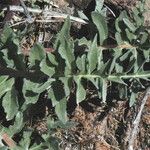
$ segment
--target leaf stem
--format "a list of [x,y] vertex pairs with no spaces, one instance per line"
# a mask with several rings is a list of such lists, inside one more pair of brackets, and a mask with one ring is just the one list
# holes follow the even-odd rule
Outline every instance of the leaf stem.
[[[119,74],[114,75],[116,74],[112,75],[108,75],[107,77],[105,77],[109,80],[116,78],[126,79],[133,78],[149,78],[150,76],[150,72],[144,72],[140,74],[135,73],[131,74],[125,74],[117,75]],[[84,74],[86,75],[81,74],[83,75],[70,75],[67,77],[76,77],[74,76],[81,78],[106,78],[104,77],[100,75]]]
[[123,79],[136,78],[146,78],[150,77],[150,73],[148,72],[149,73],[144,72],[146,73],[140,74],[134,73],[136,74],[132,73],[134,74],[122,75],[110,75],[109,74],[108,79],[112,79],[118,77]]

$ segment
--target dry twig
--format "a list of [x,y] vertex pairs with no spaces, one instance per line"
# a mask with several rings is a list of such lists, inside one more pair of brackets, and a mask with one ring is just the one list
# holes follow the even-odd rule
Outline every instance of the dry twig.
[[[40,9],[35,9],[27,7],[26,8],[28,11],[29,12],[37,14],[41,14],[40,13],[47,17],[46,19],[49,18],[53,18],[51,17],[56,18],[60,18],[64,19],[68,17],[69,16],[71,17],[69,18],[73,21],[75,21],[83,24],[87,24],[87,22],[82,19],[81,18],[72,16],[67,14],[61,13],[54,11],[48,10],[44,10],[44,11]],[[24,9],[20,6],[11,5],[10,7],[9,5],[9,10],[11,11],[18,12],[24,12]],[[3,9],[5,12],[8,8],[4,7],[6,8],[3,8]]]
[[2,138],[4,141],[9,147],[10,148],[14,148],[16,145],[12,138],[11,139],[7,133],[4,133],[2,136]]
[[25,14],[27,18],[27,22],[29,23],[33,23],[33,21],[34,21],[30,15],[28,10],[23,0],[20,0],[20,3],[24,10],[24,14]]
[[128,148],[128,150],[134,150],[134,142],[136,138],[138,131],[139,124],[141,119],[142,112],[146,103],[146,102],[148,99],[150,95],[150,86],[146,91],[144,98],[143,98],[141,106],[138,114],[134,122],[133,121],[133,126],[134,126],[130,136]]

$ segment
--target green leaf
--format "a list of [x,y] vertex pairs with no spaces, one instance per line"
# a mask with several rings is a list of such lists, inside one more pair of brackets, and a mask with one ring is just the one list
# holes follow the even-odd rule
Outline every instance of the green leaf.
[[134,57],[130,62],[125,71],[125,73],[129,73],[134,67],[135,61],[136,61]]
[[22,112],[18,112],[16,115],[14,125],[9,127],[10,131],[14,134],[13,135],[20,132],[24,126],[24,120],[23,113]]
[[123,18],[128,18],[127,12],[125,10],[121,12],[118,18],[117,18],[115,22],[115,26],[116,30],[120,33],[122,32],[122,28],[124,28],[124,25],[123,27],[122,22]]
[[132,92],[130,98],[129,105],[131,108],[134,104],[136,100],[136,93]]
[[103,50],[100,48],[99,48],[97,56],[98,59],[97,70],[101,70],[101,69],[103,65]]
[[123,18],[123,20],[127,27],[133,32],[135,32],[137,28],[136,28],[132,22],[128,19],[127,18]]
[[88,80],[92,82],[92,83],[96,88],[97,89],[99,90],[99,83],[101,82],[99,82],[101,78],[87,78]]
[[106,101],[107,93],[107,80],[106,79],[102,79],[102,100],[105,104]]
[[65,92],[67,93],[69,91],[64,91],[63,85],[61,81],[57,80],[56,81],[52,83],[51,89],[48,90],[48,96],[51,100],[52,101],[52,105],[55,107],[55,111],[59,119],[64,123],[68,120],[67,117],[66,107],[67,107],[66,105],[67,101],[66,97]]
[[114,67],[116,67],[116,63],[117,65],[116,61],[120,56],[122,53],[122,51],[120,49],[116,48],[112,49],[114,50],[113,59],[110,66],[109,70],[109,74],[111,74],[113,71]]
[[86,92],[81,82],[81,77],[74,77],[74,79],[77,85],[76,98],[76,100],[77,104],[78,104],[84,100],[86,96]]
[[1,147],[0,146],[0,150],[7,150],[9,149],[5,146]]
[[110,60],[109,60],[105,63],[104,64],[102,60],[100,63],[100,69],[94,72],[94,74],[98,75],[102,77],[106,77],[108,73],[107,73],[109,69],[110,65]]
[[142,34],[142,36],[140,42],[141,45],[145,43],[149,36],[149,34],[145,32]]
[[147,62],[149,62],[150,60],[150,48],[147,50],[143,50],[143,54],[146,61]]
[[97,53],[98,53],[97,40],[97,36],[95,36],[94,40],[91,46],[90,51],[89,51],[87,56],[89,64],[88,71],[89,74],[91,74],[93,70],[94,71],[95,70],[98,62],[98,58]]
[[46,90],[50,85],[51,87],[51,83],[56,80],[52,78],[50,78],[45,82],[41,83],[35,82],[29,81],[31,80],[24,79],[24,85],[23,90],[26,91],[32,91],[36,93],[41,93]]
[[47,56],[49,60],[53,65],[57,66],[58,64],[58,62],[57,62],[54,54],[50,53],[48,53]]
[[128,55],[131,55],[131,50],[126,51],[120,58],[119,57],[120,61],[124,61],[129,57],[131,57]]
[[24,126],[25,122],[24,124],[24,120],[22,112],[18,111],[20,112],[16,112],[18,113],[16,114],[14,124],[9,126],[9,128],[6,128],[2,131],[5,132],[11,137],[15,136],[13,135],[20,132]]
[[73,63],[75,59],[74,54],[74,44],[73,39],[72,41],[69,34],[70,30],[70,24],[71,26],[70,20],[71,19],[67,18],[55,42],[55,49],[59,51],[58,52],[60,55],[65,61],[67,68],[68,72],[67,70],[68,74],[70,71],[70,74],[73,70],[74,65]]
[[100,13],[96,12],[92,12],[91,17],[92,15],[92,19],[98,30],[100,39],[100,45],[102,45],[104,41],[108,38],[108,29],[107,24],[105,19]]
[[48,66],[47,62],[46,64],[46,59],[43,59],[40,64],[40,69],[42,72],[50,77],[52,77],[53,76],[55,72],[55,68],[50,66]]
[[64,123],[66,123],[68,119],[67,116],[67,111],[66,113],[67,109],[67,105],[66,107],[67,103],[67,99],[65,98],[62,99],[57,103],[55,107],[55,111],[59,119]]
[[130,32],[128,28],[125,29],[125,30],[127,37],[131,43],[133,39],[134,41],[137,37],[134,33]]
[[[23,134],[23,136],[20,142],[19,143],[20,147],[23,149],[21,150],[25,149],[23,150],[28,150],[31,142],[31,136],[32,132],[28,131],[24,131]],[[17,149],[16,148],[16,150],[17,150]]]
[[122,39],[120,32],[116,32],[115,35],[116,40],[118,45],[120,45],[124,43],[124,41]]
[[104,0],[96,0],[96,4],[95,11],[101,12],[104,4]]
[[126,88],[128,87],[122,84],[120,84],[118,85],[119,95],[120,99],[127,99],[128,94],[127,90],[129,90]]
[[48,96],[51,100],[52,101],[52,105],[53,107],[57,105],[59,102],[60,101],[63,99],[64,99],[65,95],[64,87],[62,86],[64,86],[63,83],[59,80],[54,81],[51,85],[51,87],[48,91]]
[[48,147],[49,150],[59,150],[59,143],[60,145],[59,140],[57,137],[51,136],[44,134],[43,133],[42,138],[46,141],[43,143],[43,147],[40,148],[39,149],[37,145],[35,148],[31,149],[32,150],[43,150],[44,148],[44,147]]
[[29,80],[24,79],[23,92],[24,98],[25,96],[25,101],[22,107],[22,110],[25,110],[29,104],[35,104],[38,100],[40,94],[44,91],[50,89],[51,85],[51,83],[55,81],[55,80],[50,78],[50,80],[49,78],[46,82],[42,83],[36,83]]
[[88,47],[89,48],[90,47],[92,42],[89,40],[88,40],[84,37],[80,39],[78,39],[78,42],[79,46],[84,45]]
[[6,76],[0,76],[0,97],[7,92],[11,90],[12,86],[14,83],[14,79],[12,78],[8,79],[8,77]]
[[70,78],[65,77],[61,77],[59,78],[64,85],[64,89],[66,97],[70,95],[71,89],[72,79]]
[[7,92],[3,98],[2,105],[6,114],[6,119],[8,120],[12,120],[17,113],[18,111],[19,106],[18,104],[18,100],[17,93],[14,86],[13,86],[11,90]]
[[57,38],[55,42],[54,49],[57,50],[61,42],[62,43],[63,43],[67,40],[68,41],[70,37],[70,28],[71,24],[70,19],[68,16],[67,19],[66,19],[64,24],[60,32],[59,34],[58,32]]
[[3,59],[5,59],[5,63],[7,64],[7,67],[14,68],[14,67],[19,70],[23,70],[25,66],[24,62],[23,59],[24,61],[24,56],[21,54],[18,55],[18,51],[20,48],[18,47],[20,47],[19,43],[16,42],[18,41],[15,34],[13,37],[9,37],[7,42],[2,46],[4,46],[2,51],[3,53]]
[[29,60],[32,66],[33,65],[34,65],[38,62],[42,61],[43,58],[45,58],[46,54],[44,51],[44,49],[40,44],[36,43],[31,49],[29,55]]
[[87,16],[85,15],[83,11],[76,11],[78,12],[78,16],[83,19],[85,20],[89,20]]
[[73,51],[74,47],[73,49],[74,45],[73,47],[73,42],[69,40],[68,42],[66,38],[66,41],[64,36],[64,41],[60,44],[59,49],[59,53],[64,60],[65,60],[66,64],[70,71],[71,70],[73,69],[72,66],[75,59]]
[[6,44],[7,40],[8,40],[13,37],[13,31],[10,27],[6,25],[4,28],[0,38],[0,41],[4,44]]
[[118,17],[115,21],[115,27],[117,31],[116,33],[119,35],[115,36],[118,38],[116,39],[120,39],[117,37],[121,36],[117,33],[121,33],[121,30],[119,25],[120,19]]
[[4,49],[0,51],[3,52],[3,59],[5,62],[7,67],[12,68],[14,68],[15,65],[13,60],[11,59],[9,59],[8,53],[8,49]]
[[138,28],[139,27],[144,23],[144,21],[143,16],[142,19],[139,11],[138,8],[134,7],[132,10],[133,14],[133,17],[135,22]]
[[80,70],[80,74],[84,74],[86,71],[86,56],[84,53],[81,57],[77,57],[76,62],[76,64],[79,70]]
[[108,76],[108,80],[118,83],[122,84],[127,85],[121,78],[121,77],[118,76],[120,75],[116,75],[112,76]]
[[122,65],[119,63],[115,63],[115,69],[116,73],[119,73],[117,74],[122,73],[123,73],[123,69],[124,69]]
[[135,58],[134,69],[134,73],[135,73],[140,69],[143,64],[143,61],[142,56],[141,56],[136,48],[133,48],[132,50],[134,60]]

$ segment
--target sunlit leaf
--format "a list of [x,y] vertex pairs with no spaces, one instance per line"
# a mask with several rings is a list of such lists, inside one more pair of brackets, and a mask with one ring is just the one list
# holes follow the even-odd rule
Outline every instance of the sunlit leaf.
[[7,41],[8,40],[13,37],[14,32],[13,31],[10,27],[6,25],[4,28],[0,38],[0,40],[4,45]]
[[135,32],[137,28],[136,28],[132,22],[128,19],[127,18],[123,18],[123,20],[127,27],[133,32]]
[[115,26],[116,30],[120,33],[122,32],[122,29],[121,29],[123,26],[121,22],[123,19],[124,18],[128,18],[127,12],[125,10],[121,12],[119,16],[115,21]]
[[120,84],[118,85],[119,97],[122,99],[126,99],[128,95],[127,88],[128,87],[122,84]]
[[9,134],[11,138],[14,134],[15,134],[20,132],[24,126],[25,122],[24,124],[24,118],[22,112],[18,112],[15,117],[15,119],[14,124],[9,126],[9,129],[8,127],[7,131]]
[[55,42],[54,48],[56,51],[59,46],[61,42],[62,44],[65,40],[69,40],[70,34],[70,29],[71,23],[69,17],[66,18],[68,19],[66,19],[64,24],[60,32],[58,33],[57,38]]
[[134,104],[136,100],[136,94],[133,92],[132,91],[130,98],[129,105],[131,108]]
[[71,41],[69,33],[70,29],[70,20],[71,19],[67,18],[57,38],[56,42],[55,46],[56,44],[56,49],[58,49],[58,51],[61,56],[65,61],[67,66],[70,71],[70,73],[73,69],[73,63],[75,59],[74,55],[73,51],[74,53],[74,45],[73,41]]
[[106,102],[107,92],[107,80],[106,79],[102,79],[102,101],[105,102]]
[[81,71],[79,72],[84,74],[86,71],[86,55],[82,55],[81,57],[77,57],[76,62],[76,64],[78,68],[78,69]]
[[44,49],[40,44],[36,43],[31,49],[29,54],[30,58],[29,56],[29,60],[31,64],[31,65],[35,65],[36,63],[40,61],[44,58],[45,58],[46,52],[45,54]]
[[19,141],[20,150],[22,149],[20,148],[25,149],[27,149],[25,150],[29,149],[31,141],[31,136],[32,132],[26,131],[24,131],[23,134],[23,136],[20,142]]
[[47,65],[49,64],[47,64],[45,59],[43,59],[40,64],[40,70],[44,73],[50,77],[54,75],[53,74],[55,73],[55,68],[50,66]]
[[77,85],[76,98],[76,100],[77,104],[78,104],[84,100],[86,96],[86,92],[81,82],[81,79],[83,78],[78,77],[74,77],[74,79]]
[[78,13],[79,17],[85,20],[89,20],[87,16],[85,15],[83,11],[78,11]]
[[14,79],[12,78],[8,79],[8,77],[6,76],[0,76],[0,97],[8,91],[10,91],[14,83]]
[[12,87],[10,91],[7,92],[3,98],[2,105],[6,114],[6,119],[9,120],[13,119],[16,114],[17,114],[19,106],[18,103],[17,90],[16,92],[15,87]]
[[63,84],[64,84],[64,88],[66,96],[66,97],[70,95],[71,90],[71,86],[72,82],[71,83],[72,79],[71,78],[61,77],[60,79]]
[[84,37],[78,40],[78,42],[79,46],[84,45],[88,47],[89,48],[90,47],[92,42],[89,40],[88,40]]
[[101,12],[104,4],[104,0],[96,0],[96,4],[95,11]]
[[122,44],[123,42],[121,35],[119,32],[116,32],[115,35],[116,40],[118,45]]
[[67,118],[67,111],[66,113],[67,109],[66,111],[67,105],[66,107],[67,103],[66,105],[67,101],[67,100],[68,99],[64,98],[62,99],[57,103],[55,107],[55,111],[59,119],[64,123],[66,123],[68,119]]
[[118,76],[113,75],[115,76],[110,76],[109,75],[108,80],[118,83],[126,85],[126,83]]
[[125,29],[127,37],[128,38],[131,43],[133,39],[134,41],[137,37],[134,33],[130,32],[128,28]]
[[63,43],[60,44],[59,48],[59,52],[62,58],[65,60],[66,64],[71,71],[72,69],[72,63],[74,62],[75,58],[73,52],[73,43],[70,41],[69,43],[66,39],[65,41],[65,36],[64,39]]
[[108,29],[106,21],[104,17],[104,15],[103,17],[100,13],[96,12],[92,12],[91,17],[92,15],[92,19],[98,30],[100,39],[100,44],[102,45],[105,40],[107,39],[108,35]]
[[93,70],[97,68],[96,67],[98,62],[97,52],[98,53],[97,41],[97,37],[96,35],[92,44],[89,53],[88,51],[88,56],[87,56],[89,64],[88,71],[89,74],[92,73]]
[[57,63],[55,56],[51,53],[48,53],[47,55],[49,60],[52,64],[57,66],[58,65],[58,61]]

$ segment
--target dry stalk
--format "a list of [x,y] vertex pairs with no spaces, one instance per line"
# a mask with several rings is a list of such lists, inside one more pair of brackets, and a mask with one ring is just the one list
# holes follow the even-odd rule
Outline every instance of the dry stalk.
[[24,14],[25,14],[27,18],[27,22],[29,23],[33,23],[33,21],[34,21],[30,15],[30,14],[23,0],[20,0],[20,3],[24,10]]
[[142,101],[142,103],[138,114],[134,122],[133,123],[133,129],[130,135],[129,143],[128,148],[128,150],[134,150],[134,144],[137,134],[139,130],[140,129],[138,129],[141,118],[142,112],[146,103],[146,102],[148,99],[150,95],[150,86],[146,91],[145,95]]
[[11,139],[7,133],[4,133],[2,136],[2,138],[4,141],[9,147],[10,148],[12,149],[13,148],[16,146],[15,142]]
[[[87,24],[87,22],[82,19],[81,18],[72,16],[67,14],[61,13],[55,11],[49,10],[45,10],[37,9],[26,7],[26,10],[31,13],[39,14],[43,14],[43,16],[47,16],[49,18],[53,18],[51,17],[56,18],[66,19],[69,15],[70,19],[70,20],[78,22],[83,24]],[[9,9],[10,11],[17,12],[25,12],[25,9],[20,6],[12,5],[10,7],[9,5]],[[6,8],[6,7],[1,10],[6,11],[8,10],[8,8]]]

